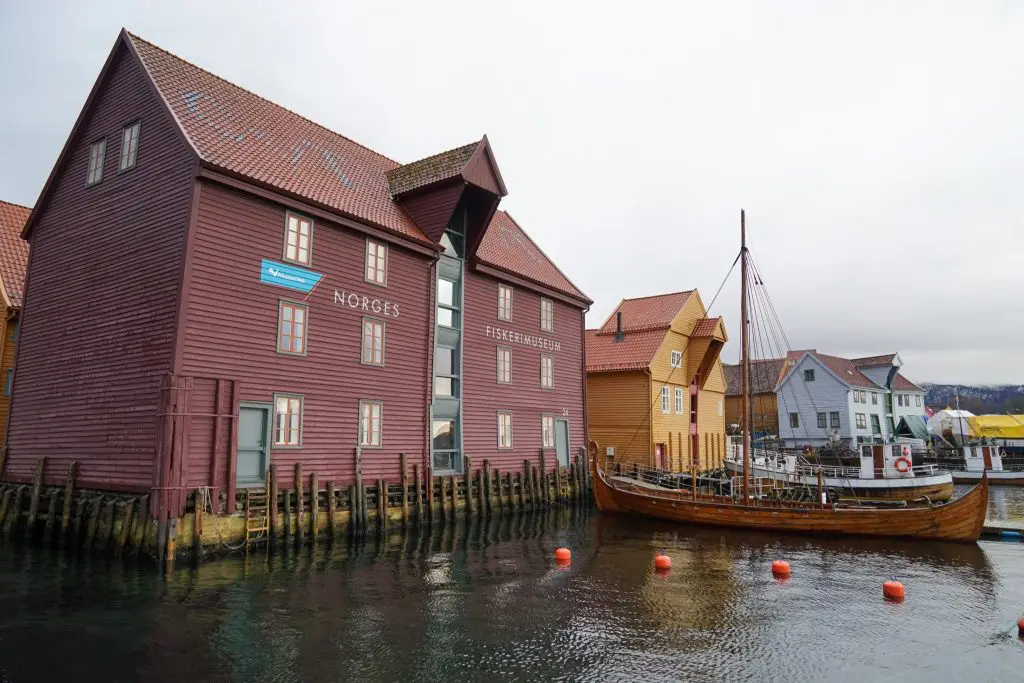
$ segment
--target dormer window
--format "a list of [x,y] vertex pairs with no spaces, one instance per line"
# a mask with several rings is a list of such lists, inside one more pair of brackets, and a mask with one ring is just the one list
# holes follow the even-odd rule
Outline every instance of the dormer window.
[[135,168],[140,129],[140,122],[137,121],[123,128],[120,154],[119,167],[119,173],[128,170]]

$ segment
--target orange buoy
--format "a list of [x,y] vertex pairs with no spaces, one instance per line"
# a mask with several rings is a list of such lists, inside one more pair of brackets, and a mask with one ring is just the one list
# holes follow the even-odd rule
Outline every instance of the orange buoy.
[[789,562],[782,560],[775,560],[772,564],[772,573],[777,576],[789,576],[791,572]]
[[567,548],[561,547],[555,550],[555,559],[560,562],[567,562],[571,561],[571,551]]
[[1024,639],[1024,616],[1017,622],[1018,628],[1018,636]]
[[665,555],[659,555],[654,558],[655,569],[665,571],[670,569],[672,564],[671,558]]
[[883,583],[883,595],[888,600],[898,602],[902,601],[905,597],[905,590],[903,584],[893,579]]

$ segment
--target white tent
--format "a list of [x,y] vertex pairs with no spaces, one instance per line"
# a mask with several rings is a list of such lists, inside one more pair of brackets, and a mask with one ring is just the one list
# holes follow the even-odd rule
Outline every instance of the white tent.
[[964,410],[945,409],[936,412],[927,422],[928,433],[940,438],[950,431],[957,442],[971,438],[972,434],[968,418],[974,417],[972,412]]

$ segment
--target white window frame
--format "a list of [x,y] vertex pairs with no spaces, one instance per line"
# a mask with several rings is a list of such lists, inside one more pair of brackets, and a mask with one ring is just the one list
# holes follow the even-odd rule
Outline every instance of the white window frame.
[[[274,395],[274,418],[272,444],[272,448],[298,448],[302,446],[302,434],[304,403],[304,397],[298,394],[278,393]],[[285,413],[280,411],[281,401],[285,401]],[[293,401],[297,403],[297,409],[292,411]]]
[[[363,448],[383,448],[383,401],[363,399],[359,404],[359,445]],[[376,430],[374,430],[374,420],[376,420]]]
[[915,395],[915,401],[916,407],[921,407],[922,405],[922,399],[921,395]]
[[817,425],[819,429],[828,429],[828,417],[826,412],[817,412]]
[[132,123],[124,127],[122,131],[121,146],[119,157],[118,173],[124,172],[134,169],[137,164],[137,154],[139,142],[141,120],[137,120]]
[[389,249],[387,244],[368,238],[366,241],[364,278],[366,282],[377,286],[386,287],[387,283],[388,260],[389,256]]
[[554,360],[553,356],[545,355],[540,355],[540,369],[541,373],[540,384],[541,388],[546,389],[554,389]]
[[667,386],[663,386],[660,393],[661,401],[661,408],[663,414],[670,414],[670,408],[669,391]]
[[[307,266],[311,266],[314,224],[313,219],[288,210],[285,215],[284,240],[282,254],[283,260],[297,264]],[[306,238],[305,260],[302,259],[302,226],[305,222],[308,226]],[[295,236],[295,243],[291,244],[290,239],[293,232]],[[294,249],[294,254],[290,256],[290,249]],[[295,228],[293,231],[293,221],[295,221]]]
[[95,185],[102,181],[105,161],[106,138],[105,137],[90,144],[88,152],[87,173],[87,187]]
[[542,297],[540,300],[540,330],[547,332],[553,332],[553,324],[554,304],[552,300]]
[[498,384],[511,384],[511,348],[507,347],[497,347],[496,352],[496,378]]
[[682,387],[675,387],[674,391],[675,413],[678,414],[683,414],[683,407],[684,399],[683,401],[684,392]]
[[877,405],[878,403],[878,392],[871,392],[871,404],[873,405]]
[[[309,314],[308,305],[288,300],[279,300],[277,352],[282,354],[302,356],[307,355],[309,320]],[[284,348],[285,336],[293,340],[298,339],[302,348],[296,350],[293,343],[290,348]],[[284,327],[286,323],[284,316],[286,308],[291,310],[291,320],[287,321],[291,326],[289,335],[285,334]],[[296,315],[298,311],[302,311],[302,322],[296,322]],[[299,335],[294,334],[297,327],[302,327]]]
[[841,428],[841,423],[840,412],[836,411],[830,411],[829,420],[830,428],[837,429]]
[[555,437],[554,433],[555,427],[555,418],[551,415],[542,415],[541,419],[542,421],[542,448],[555,448]]
[[[361,363],[365,365],[384,366],[385,362],[386,332],[386,323],[382,320],[370,317],[363,317],[361,327]],[[377,346],[377,332],[379,328],[379,350]]]
[[506,285],[499,283],[498,290],[498,309],[497,316],[499,320],[508,321],[512,321],[513,309],[513,289]]
[[800,427],[799,413],[793,413],[789,413],[790,429],[799,429]]
[[855,413],[855,424],[857,429],[868,429],[868,425],[867,416],[865,413]]
[[670,353],[670,366],[673,368],[680,368],[682,363],[682,358],[683,356],[682,351],[676,350],[671,350]]
[[512,413],[508,411],[497,411],[497,448],[503,450],[513,448],[514,441],[513,438],[513,428]]

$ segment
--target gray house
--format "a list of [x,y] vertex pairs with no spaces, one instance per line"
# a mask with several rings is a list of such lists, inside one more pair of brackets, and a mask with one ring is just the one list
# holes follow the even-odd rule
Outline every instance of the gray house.
[[849,359],[820,353],[816,350],[792,351],[787,356],[787,370],[775,390],[779,416],[779,435],[787,446],[822,446],[830,439],[838,438],[855,448],[858,444],[891,441],[901,418],[914,415],[925,415],[924,399],[925,391],[899,373],[903,364],[898,354]]

